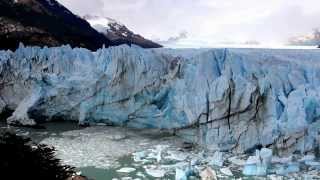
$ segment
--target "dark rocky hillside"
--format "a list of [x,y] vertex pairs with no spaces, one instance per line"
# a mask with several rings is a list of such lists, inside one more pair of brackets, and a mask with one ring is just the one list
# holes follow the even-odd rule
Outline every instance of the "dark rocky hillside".
[[25,45],[52,46],[58,46],[64,44],[69,44],[73,47],[84,47],[93,50],[99,48],[104,44],[107,46],[112,45],[111,41],[110,41],[91,27],[86,21],[78,17],[57,2],[53,0],[0,0],[0,49],[14,49],[18,46],[19,42],[23,42]]
[[[49,46],[59,46],[65,44],[69,44],[73,47],[83,47],[92,50],[96,50],[104,45],[107,47],[113,45],[128,44],[132,41],[121,39],[110,39],[92,28],[88,22],[74,14],[55,0],[0,0],[0,49],[11,49],[13,50],[17,48],[20,42],[22,42],[26,45]],[[157,47],[152,44],[147,44],[143,47],[147,48],[152,47]]]

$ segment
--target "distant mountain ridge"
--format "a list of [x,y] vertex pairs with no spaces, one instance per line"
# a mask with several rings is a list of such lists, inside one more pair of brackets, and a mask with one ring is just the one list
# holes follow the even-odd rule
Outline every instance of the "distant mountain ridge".
[[145,48],[157,48],[162,47],[161,45],[150,40],[146,39],[140,35],[135,33],[127,28],[125,25],[111,18],[105,17],[95,16],[89,15],[85,15],[83,18],[89,22],[91,26],[104,35],[113,42],[117,44],[135,44]]
[[294,45],[311,46],[318,46],[320,49],[320,30],[318,29],[314,29],[312,34],[302,35],[289,38],[288,43],[290,45]]
[[[55,0],[0,0],[0,49],[11,49],[13,50],[17,48],[20,42],[22,42],[26,45],[37,46],[58,46],[68,44],[72,47],[83,47],[91,50],[95,50],[105,45],[106,47],[116,45],[125,44],[131,44],[130,41],[124,39],[116,40],[110,39],[93,28],[90,25],[87,21],[74,14]],[[156,47],[146,45],[145,48]]]

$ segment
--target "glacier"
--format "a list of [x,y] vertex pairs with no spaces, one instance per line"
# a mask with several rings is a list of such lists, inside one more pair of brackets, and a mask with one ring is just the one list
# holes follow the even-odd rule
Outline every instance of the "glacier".
[[51,48],[27,47],[21,46],[15,51],[0,51],[0,112],[13,111],[12,115],[6,119],[9,124],[32,125],[46,121],[64,120],[69,121],[76,121],[81,124],[104,123],[110,125],[143,128],[172,129],[179,135],[191,140],[209,149],[239,153],[251,151],[259,146],[272,148],[280,153],[295,152],[306,152],[311,151],[319,147],[320,137],[320,50],[250,49],[223,48],[217,49],[143,49],[137,46],[131,46],[124,45],[116,47],[102,48],[94,52],[81,48],[73,48],[65,46]]

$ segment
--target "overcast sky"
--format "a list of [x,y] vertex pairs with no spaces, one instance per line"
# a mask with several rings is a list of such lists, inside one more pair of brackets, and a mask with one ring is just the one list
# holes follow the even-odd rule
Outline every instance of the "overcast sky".
[[288,37],[311,33],[313,28],[320,27],[320,0],[57,0],[76,14],[81,15],[89,14],[105,16],[113,18],[123,23],[135,32],[141,34],[147,38],[164,40],[183,32],[187,32],[190,41],[195,40],[213,42],[250,41],[254,40],[262,42],[276,42],[278,43],[286,41]]

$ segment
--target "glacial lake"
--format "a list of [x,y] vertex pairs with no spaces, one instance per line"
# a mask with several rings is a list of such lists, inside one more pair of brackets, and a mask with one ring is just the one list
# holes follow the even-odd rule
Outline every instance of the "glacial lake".
[[[19,135],[31,137],[32,140],[37,143],[42,143],[54,146],[57,150],[57,156],[66,164],[74,166],[81,174],[86,176],[90,179],[101,180],[110,180],[115,177],[119,179],[129,177],[135,179],[135,178],[146,179],[160,179],[149,175],[141,164],[135,163],[132,156],[132,152],[141,151],[160,144],[166,145],[181,144],[182,140],[165,132],[163,133],[158,133],[154,130],[150,130],[142,131],[138,130],[104,126],[96,126],[84,128],[79,127],[77,123],[69,122],[52,122],[48,123],[42,124],[46,129],[37,129],[21,127],[13,127]],[[161,179],[174,179],[174,171],[168,172]],[[136,169],[132,172],[119,172],[117,171],[123,167],[127,168],[127,167]],[[7,125],[1,120],[0,127],[4,127]],[[143,165],[151,165],[154,163],[150,162]],[[97,143],[93,140],[97,138]],[[101,139],[105,139],[105,141],[101,141]],[[99,152],[101,151],[106,151],[103,153]]]
[[[95,126],[83,128],[79,127],[77,123],[69,122],[52,122],[43,124],[46,129],[38,129],[17,127],[13,127],[19,135],[28,136],[35,142],[54,146],[57,150],[57,157],[61,159],[63,163],[76,167],[77,171],[92,180],[133,179],[154,180],[152,179],[171,180],[175,180],[175,169],[188,165],[194,157],[198,157],[202,152],[196,150],[186,151],[182,149],[184,141],[178,137],[173,135],[168,132],[164,132],[157,130],[146,130],[128,129],[119,127],[101,126]],[[232,169],[234,176],[232,179],[241,178],[245,180],[265,179],[265,177],[244,177],[239,170]],[[162,160],[158,162],[157,152],[162,151]],[[220,173],[218,175],[219,179],[231,179]],[[142,154],[143,160],[135,160],[138,156],[135,154]],[[120,172],[121,169],[132,169],[127,172]],[[191,176],[190,180],[198,180],[199,178]],[[2,121],[0,127],[4,127],[7,125]],[[219,173],[219,167],[214,167],[215,171]]]

